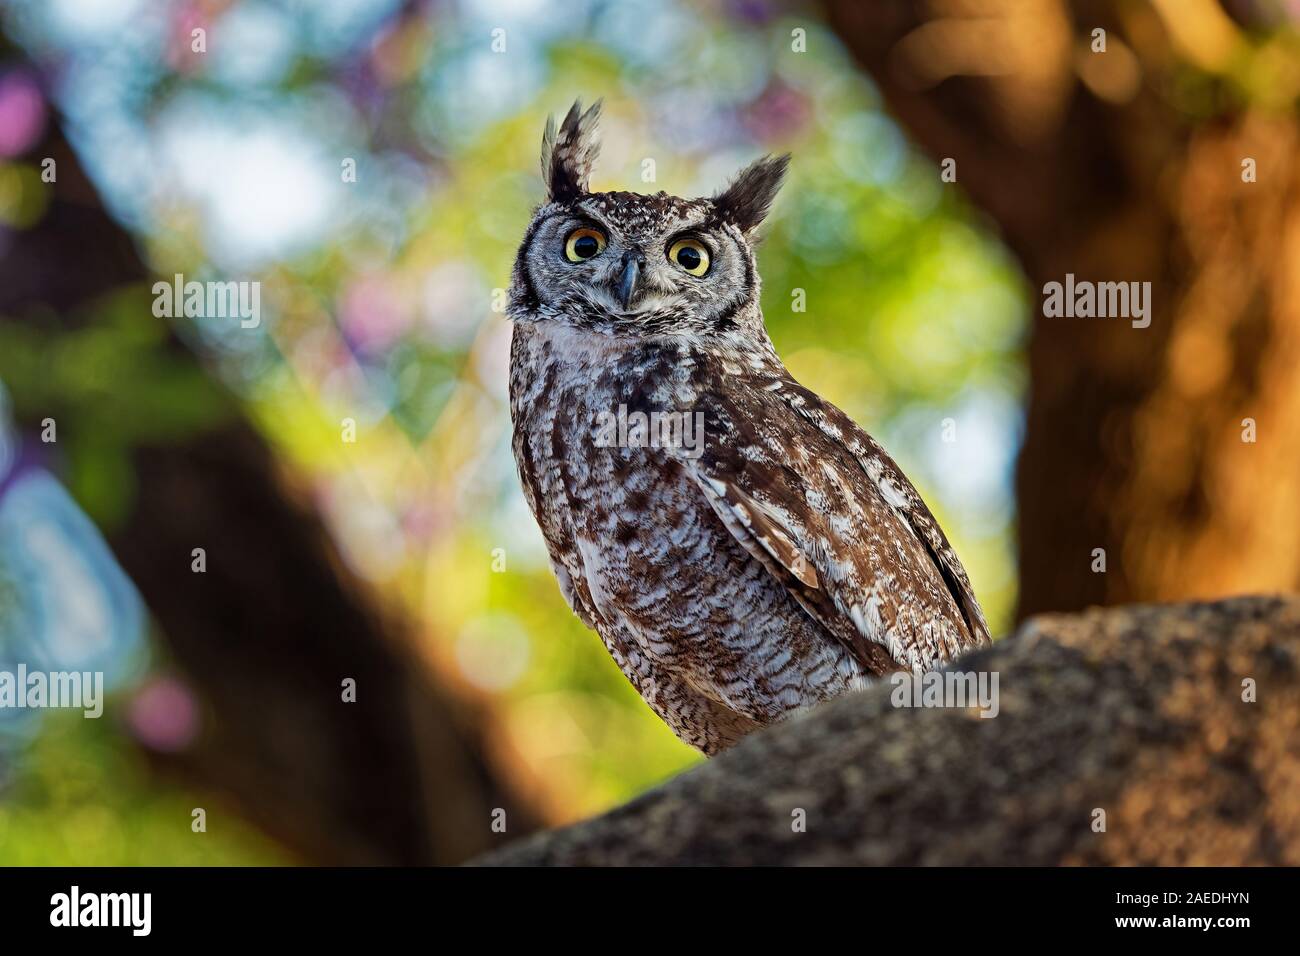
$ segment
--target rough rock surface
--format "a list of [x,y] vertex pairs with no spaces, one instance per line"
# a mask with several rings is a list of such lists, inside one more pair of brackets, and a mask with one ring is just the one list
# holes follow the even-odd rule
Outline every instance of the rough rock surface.
[[[752,735],[732,750],[601,817],[513,844],[476,862],[495,865],[1138,864],[1175,865],[1300,864],[1300,598],[1248,597],[1210,603],[1132,606],[1032,619],[1016,635],[962,659],[956,669],[999,673],[1000,713],[990,720],[972,710],[894,708],[889,683],[844,698]],[[1243,700],[1246,680],[1254,682],[1255,703]],[[1096,832],[1097,810],[1105,811],[1105,832]],[[806,830],[797,833],[798,810],[805,811]]]

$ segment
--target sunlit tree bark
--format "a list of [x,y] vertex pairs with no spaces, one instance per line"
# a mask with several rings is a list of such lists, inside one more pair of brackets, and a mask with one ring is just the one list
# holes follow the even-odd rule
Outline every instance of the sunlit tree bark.
[[[989,218],[1024,267],[1034,315],[1028,343],[1030,386],[1017,481],[1021,615],[1107,603],[1295,588],[1300,581],[1300,391],[1300,139],[1295,107],[1300,77],[1296,23],[1261,19],[1267,4],[1190,1],[945,0],[873,3],[827,0],[833,28],[879,86],[893,114],[932,157],[956,159],[958,186]],[[1069,274],[1093,282],[1150,281],[1150,326],[1138,329],[1124,319],[1044,318],[1041,309],[1044,286]]]

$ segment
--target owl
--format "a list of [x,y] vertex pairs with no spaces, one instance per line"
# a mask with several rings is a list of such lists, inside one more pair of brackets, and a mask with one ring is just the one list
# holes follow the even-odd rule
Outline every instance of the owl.
[[584,112],[577,102],[557,129],[552,117],[543,136],[541,163],[547,195],[526,229],[514,263],[506,307],[512,327],[509,387],[515,457],[525,496],[543,534],[558,585],[573,612],[599,635],[613,659],[648,704],[683,741],[713,756],[754,730],[898,670],[926,671],[990,640],[987,625],[964,569],[926,505],[890,456],[848,416],[791,377],[765,331],[755,250],[758,231],[784,178],[790,156],[759,158],[710,199],[588,190],[589,175],[598,153],[599,103]]

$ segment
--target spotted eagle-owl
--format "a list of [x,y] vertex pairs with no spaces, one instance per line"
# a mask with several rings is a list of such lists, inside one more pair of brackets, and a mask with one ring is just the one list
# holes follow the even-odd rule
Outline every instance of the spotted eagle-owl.
[[547,199],[535,212],[517,254],[507,303],[513,325],[510,380],[513,448],[526,498],[542,530],[562,593],[576,615],[597,633],[632,684],[681,739],[712,756],[755,729],[899,669],[927,670],[990,638],[966,573],[924,502],[885,450],[841,411],[795,381],[776,354],[760,310],[754,239],[784,176],[789,157],[759,159],[717,195],[698,199],[587,190],[597,146],[598,103],[584,113],[576,102],[559,128],[548,122],[541,149]]

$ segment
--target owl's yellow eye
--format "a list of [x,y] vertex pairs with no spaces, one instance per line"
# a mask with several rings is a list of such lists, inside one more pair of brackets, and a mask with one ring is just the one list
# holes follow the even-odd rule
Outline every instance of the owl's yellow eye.
[[680,239],[671,246],[668,255],[669,259],[678,265],[690,274],[697,276],[703,276],[708,272],[710,265],[710,259],[708,249],[699,240],[689,239]]
[[606,245],[606,239],[599,231],[589,228],[579,228],[569,235],[565,247],[566,258],[571,262],[578,262],[592,258],[603,250]]

